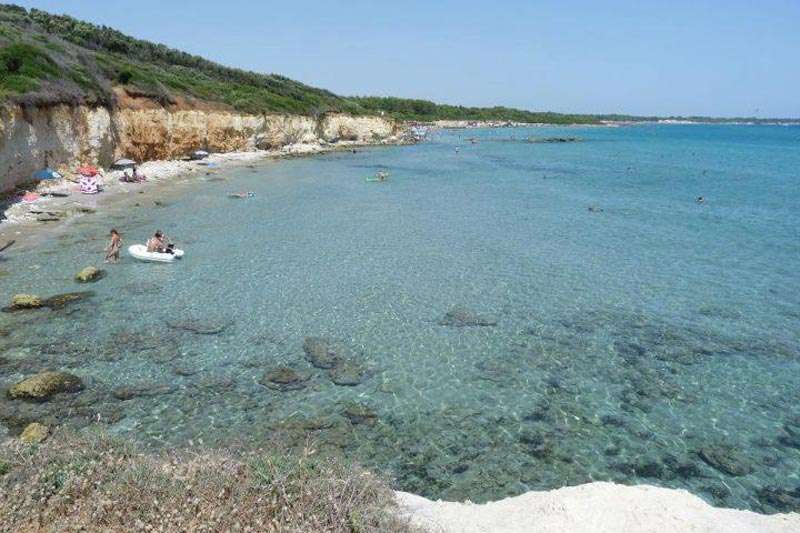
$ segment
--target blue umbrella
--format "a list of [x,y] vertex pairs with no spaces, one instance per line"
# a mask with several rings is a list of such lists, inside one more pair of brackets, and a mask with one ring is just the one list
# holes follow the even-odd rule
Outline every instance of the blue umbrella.
[[41,170],[34,173],[33,176],[34,179],[42,180],[57,179],[63,177],[59,173],[49,168]]

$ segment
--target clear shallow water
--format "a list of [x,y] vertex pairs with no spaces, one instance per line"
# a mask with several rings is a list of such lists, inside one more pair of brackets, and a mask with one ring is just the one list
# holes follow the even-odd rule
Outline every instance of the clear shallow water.
[[[99,419],[113,432],[154,445],[261,443],[277,433],[300,445],[310,436],[322,449],[340,452],[394,475],[400,488],[438,498],[482,500],[594,480],[642,482],[689,489],[717,504],[773,512],[795,506],[792,494],[766,490],[800,487],[800,175],[800,128],[756,126],[643,126],[626,128],[476,130],[440,133],[426,144],[275,162],[193,178],[163,194],[166,206],[153,206],[151,191],[102,214],[85,217],[33,249],[18,251],[0,264],[0,301],[20,291],[45,295],[88,288],[71,281],[76,271],[100,258],[109,227],[121,228],[127,246],[161,227],[187,250],[187,259],[174,265],[140,264],[127,258],[91,288],[96,296],[64,310],[2,314],[0,384],[10,384],[41,368],[66,368],[85,379],[88,389],[78,396],[35,406],[0,400],[0,419],[13,428],[32,418],[77,425]],[[341,386],[307,361],[302,343],[313,335],[335,339],[367,375],[359,386]],[[289,392],[262,386],[264,374],[285,365],[311,377]],[[494,320],[496,326],[452,327],[438,323],[455,306]],[[557,144],[526,143],[525,137],[580,136],[585,142]],[[387,183],[364,183],[364,177],[384,167],[392,173]],[[230,191],[255,191],[256,197],[241,201],[226,198]],[[373,411],[376,417],[358,417],[353,402]],[[198,335],[197,328],[222,332]]]

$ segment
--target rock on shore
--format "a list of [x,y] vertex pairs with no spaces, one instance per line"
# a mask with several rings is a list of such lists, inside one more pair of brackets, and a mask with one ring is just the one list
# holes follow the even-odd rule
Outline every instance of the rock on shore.
[[88,266],[77,273],[75,278],[77,282],[84,283],[88,283],[97,281],[103,277],[105,273],[104,271],[93,266]]
[[83,389],[83,384],[80,378],[66,372],[46,371],[30,377],[12,386],[7,392],[8,397],[15,400],[19,399],[23,400],[44,401],[59,393],[68,393],[77,392]]
[[27,294],[15,294],[12,298],[10,307],[14,309],[35,309],[43,306],[42,300],[38,296]]
[[48,438],[50,430],[48,426],[35,422],[25,427],[19,438],[26,443],[32,444],[41,443]]

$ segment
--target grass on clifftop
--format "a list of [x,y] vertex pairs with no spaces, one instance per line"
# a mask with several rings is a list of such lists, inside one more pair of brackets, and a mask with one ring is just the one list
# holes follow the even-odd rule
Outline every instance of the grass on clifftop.
[[39,80],[46,78],[55,78],[61,75],[60,70],[50,57],[40,49],[29,44],[21,43],[16,43],[0,49],[0,87],[4,93],[13,94],[35,91],[39,88]]
[[409,527],[395,516],[393,494],[386,484],[367,472],[332,459],[319,458],[309,451],[298,454],[276,452],[244,453],[214,451],[143,454],[131,444],[101,436],[82,437],[58,432],[41,445],[28,445],[15,441],[0,448],[0,524],[9,531],[294,531],[368,532],[412,531]]
[[[34,9],[28,10],[14,5],[0,5],[0,45],[3,49],[25,47],[28,52],[21,65],[30,71],[23,84],[4,73],[0,82],[5,98],[22,104],[47,105],[62,103],[113,104],[112,86],[124,87],[131,95],[152,98],[164,104],[173,103],[180,97],[225,104],[239,111],[252,113],[279,112],[314,114],[332,111],[364,113],[356,103],[325,90],[311,87],[278,75],[265,75],[222,66],[206,59],[150,42],[133,38],[113,29]],[[42,60],[54,68],[30,70],[42,66]]]

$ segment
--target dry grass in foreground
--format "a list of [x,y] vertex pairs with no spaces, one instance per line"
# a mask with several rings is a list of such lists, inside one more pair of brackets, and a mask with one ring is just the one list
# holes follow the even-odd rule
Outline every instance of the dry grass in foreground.
[[300,454],[281,453],[209,451],[197,453],[187,451],[152,454],[141,453],[130,444],[103,436],[76,436],[58,432],[41,445],[26,445],[16,441],[0,447],[0,530],[17,532],[62,531],[183,531],[201,532],[256,531],[410,531],[409,527],[395,516],[393,494],[386,484],[368,472],[332,459],[317,458],[310,450]]

